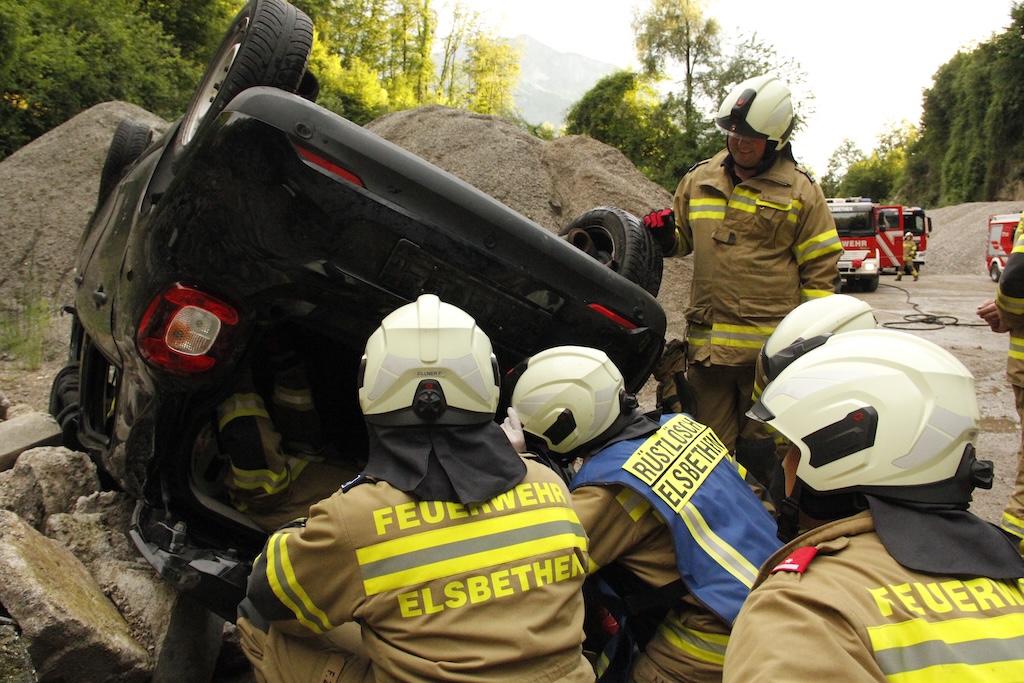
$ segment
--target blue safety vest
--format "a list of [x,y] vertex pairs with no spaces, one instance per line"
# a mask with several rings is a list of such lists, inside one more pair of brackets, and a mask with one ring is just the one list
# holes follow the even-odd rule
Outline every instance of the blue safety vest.
[[728,455],[726,448],[712,430],[684,414],[672,414],[661,417],[661,427],[650,437],[619,442],[608,447],[589,460],[572,479],[571,489],[592,485],[623,485],[638,493],[656,509],[672,532],[678,571],[691,594],[728,624],[733,623],[756,578],[760,567],[782,544],[778,539],[776,522],[753,493]]

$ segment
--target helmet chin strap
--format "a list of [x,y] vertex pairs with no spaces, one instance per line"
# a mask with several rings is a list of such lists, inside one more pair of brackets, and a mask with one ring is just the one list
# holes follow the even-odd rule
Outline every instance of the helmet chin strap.
[[787,543],[795,538],[799,533],[799,516],[800,510],[799,505],[802,483],[797,477],[792,492],[779,504],[779,512],[777,516],[777,523],[778,527],[777,536],[783,543]]

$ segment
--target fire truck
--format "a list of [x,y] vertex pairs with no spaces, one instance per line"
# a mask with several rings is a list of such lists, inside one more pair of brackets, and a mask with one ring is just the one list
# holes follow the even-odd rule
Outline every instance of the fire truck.
[[876,210],[879,232],[879,246],[881,258],[880,267],[883,271],[892,268],[894,272],[898,272],[902,265],[902,241],[906,232],[911,232],[917,245],[917,255],[914,261],[915,266],[919,271],[925,263],[928,239],[932,229],[931,218],[927,216],[922,208],[905,206],[879,206]]
[[844,251],[839,262],[840,274],[845,284],[852,289],[858,286],[865,291],[871,292],[877,289],[881,272],[889,270],[897,273],[902,265],[902,243],[905,232],[911,232],[919,248],[915,263],[918,270],[925,264],[928,236],[931,231],[931,220],[920,207],[877,204],[867,197],[827,198]]
[[993,281],[997,283],[1006,265],[1006,261],[1013,248],[1013,233],[1022,217],[1020,213],[990,215],[988,221],[988,241],[985,260],[986,270]]

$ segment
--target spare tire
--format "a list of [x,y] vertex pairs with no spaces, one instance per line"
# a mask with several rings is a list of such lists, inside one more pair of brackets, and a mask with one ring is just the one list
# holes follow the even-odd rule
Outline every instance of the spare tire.
[[102,168],[99,185],[97,207],[105,202],[115,185],[123,178],[131,164],[138,159],[153,140],[154,133],[151,127],[143,123],[125,118],[117,125]]
[[558,235],[600,261],[622,276],[641,286],[653,296],[658,296],[663,272],[663,257],[662,253],[638,218],[622,209],[605,206],[592,209],[579,216],[561,230]]
[[213,57],[182,118],[173,142],[173,157],[178,159],[190,142],[201,134],[234,97],[247,88],[258,86],[272,86],[292,93],[311,87],[309,78],[304,79],[313,41],[313,23],[307,15],[283,0],[250,0],[235,17]]

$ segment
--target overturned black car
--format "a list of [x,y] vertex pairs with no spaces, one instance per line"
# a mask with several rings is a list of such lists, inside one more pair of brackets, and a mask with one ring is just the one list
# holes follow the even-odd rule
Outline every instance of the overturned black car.
[[606,206],[586,213],[555,235],[457,178],[315,104],[316,80],[305,68],[313,35],[309,19],[282,0],[252,0],[236,17],[184,116],[159,138],[139,122],[125,121],[117,129],[102,173],[98,205],[80,240],[69,361],[52,385],[50,409],[62,426],[67,444],[90,453],[108,484],[138,498],[131,536],[141,553],[164,576],[231,621],[252,561],[267,535],[229,504],[221,483],[226,462],[215,437],[215,411],[243,371],[252,370],[260,341],[272,334],[289,338],[312,370],[313,394],[335,452],[358,459],[367,437],[357,401],[357,369],[366,340],[387,313],[427,292],[470,312],[490,337],[503,370],[545,347],[580,343],[604,349],[621,368],[630,390],[638,390],[648,377],[663,348],[666,318],[655,297],[661,275],[661,255],[632,215]]

